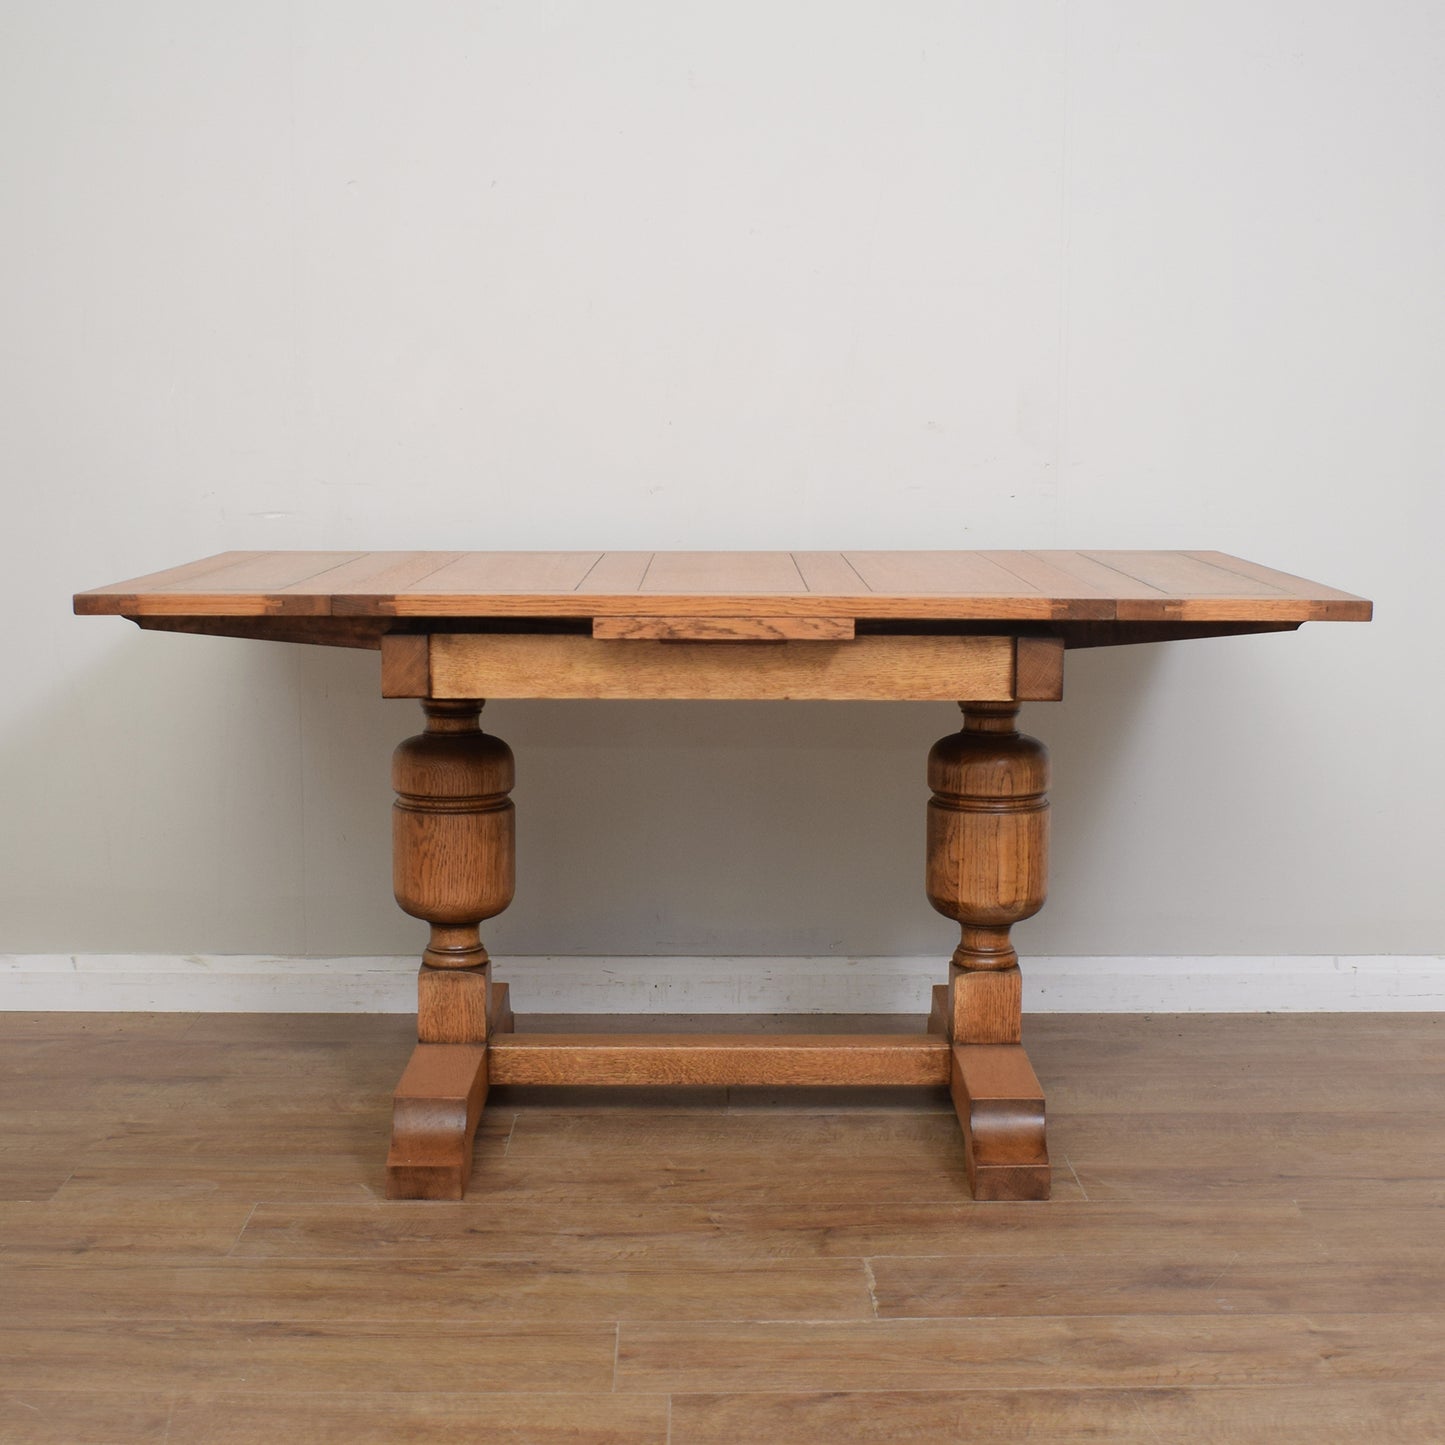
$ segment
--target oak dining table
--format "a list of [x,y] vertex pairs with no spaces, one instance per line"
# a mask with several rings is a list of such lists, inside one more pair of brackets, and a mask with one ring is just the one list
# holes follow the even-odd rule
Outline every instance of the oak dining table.
[[[382,697],[419,699],[425,730],[398,745],[392,760],[394,892],[401,909],[430,925],[418,975],[417,1043],[395,1092],[385,1188],[391,1198],[461,1199],[472,1176],[472,1142],[490,1085],[947,1085],[959,1117],[969,1185],[978,1200],[1047,1199],[1050,1185],[1043,1091],[1023,1048],[1021,974],[1009,930],[1044,906],[1048,863],[1048,752],[1015,728],[1020,703],[1060,700],[1070,649],[1292,630],[1309,621],[1369,621],[1369,600],[1217,551],[1083,550],[940,551],[231,551],[75,594],[76,613],[126,617],[146,629],[378,650]],[[907,1034],[517,1033],[505,983],[494,983],[480,925],[506,908],[514,893],[513,751],[479,723],[485,699],[928,700],[958,704],[962,727],[934,743],[927,761],[926,894],[961,931],[926,1024]]]

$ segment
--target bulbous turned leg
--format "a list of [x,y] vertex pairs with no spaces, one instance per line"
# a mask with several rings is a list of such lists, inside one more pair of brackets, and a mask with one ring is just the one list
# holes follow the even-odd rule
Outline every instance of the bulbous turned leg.
[[1043,745],[1016,732],[1016,704],[964,703],[964,729],[940,740],[930,752],[928,776],[933,795],[928,808],[927,891],[932,907],[961,924],[961,939],[951,961],[949,986],[936,1011],[953,1045],[952,1092],[964,1132],[970,1185],[976,1199],[1048,1198],[1050,1184],[1042,1091],[1021,1046],[1021,982],[1010,926],[1039,912],[1045,898],[1048,838],[1048,759]]
[[398,796],[393,811],[394,892],[401,908],[431,925],[418,979],[418,1047],[395,1094],[392,1144],[386,1168],[389,1197],[462,1198],[470,1173],[473,1138],[487,1092],[487,1041],[497,1019],[510,1017],[504,996],[494,999],[489,958],[480,938],[480,922],[503,911],[514,892],[514,808],[508,796],[514,781],[513,755],[505,743],[479,730],[480,701],[425,701],[426,731],[399,744],[393,759],[393,784]]

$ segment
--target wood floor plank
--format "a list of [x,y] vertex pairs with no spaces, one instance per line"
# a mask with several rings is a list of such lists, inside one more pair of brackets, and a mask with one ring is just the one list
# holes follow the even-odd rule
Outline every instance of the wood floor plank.
[[665,1397],[585,1393],[549,1394],[440,1394],[423,1394],[337,1394],[277,1395],[262,1399],[249,1395],[226,1394],[179,1398],[171,1417],[171,1439],[189,1445],[273,1445],[278,1439],[304,1441],[308,1445],[473,1445],[583,1445],[667,1445],[669,1404]]
[[107,1204],[73,1199],[66,1201],[0,1202],[0,1261],[22,1258],[76,1259],[83,1256],[163,1255],[167,1256],[226,1255],[232,1250],[255,1206],[245,1201],[195,1202],[180,1210],[170,1203],[141,1200]]
[[1255,1109],[1244,1127],[1236,1115],[1159,1112],[1131,1116],[1126,1127],[1110,1114],[1071,1114],[1051,1139],[1065,1150],[1076,1166],[1104,1174],[1112,1164],[1135,1165],[1145,1159],[1162,1168],[1172,1164],[1236,1166],[1253,1160],[1272,1168],[1304,1174],[1348,1174],[1380,1180],[1420,1175],[1422,1165],[1436,1164],[1435,1172],[1445,1172],[1445,1111],[1397,1111],[1386,1117],[1354,1114],[1346,1110],[1277,1112]]
[[[1424,1172],[1412,1175],[1394,1174],[1385,1184],[1365,1172],[1345,1172],[1272,1170],[1264,1163],[1237,1167],[1205,1165],[1110,1165],[1098,1172],[1085,1165],[1076,1166],[1079,1184],[1091,1201],[1129,1201],[1141,1204],[1189,1198],[1210,1201],[1223,1208],[1247,1201],[1288,1200],[1304,1205],[1345,1205],[1368,1206],[1379,1201],[1383,1189],[1388,1190],[1393,1207],[1445,1206],[1445,1173]],[[1421,1169],[1429,1170],[1433,1161],[1421,1161]]]
[[172,1414],[172,1397],[168,1391],[134,1392],[121,1390],[97,1392],[76,1389],[24,1391],[0,1387],[0,1445],[120,1445],[124,1442],[165,1441]]
[[[195,1114],[223,1096],[229,1120],[238,1128],[263,1129],[270,1120],[280,1124],[289,1119],[313,1125],[318,1115],[333,1120],[355,1115],[370,1122],[379,1104],[389,1100],[390,1088],[363,1088],[332,1073],[308,1079],[309,1088],[303,1092],[296,1085],[306,1075],[299,1067],[288,1081],[281,1074],[248,1078],[217,1074],[169,1079],[119,1077],[111,1083],[72,1082],[66,1090],[64,1111],[72,1116],[104,1104],[123,1116],[129,1128]],[[57,1078],[40,1067],[22,1079],[5,1081],[4,1107],[0,1109],[0,1129],[5,1129],[16,1111],[23,1110],[33,1115],[56,1098]]]
[[1411,1058],[1439,1060],[1439,1043],[1445,1035],[1445,1013],[1352,1013],[1139,1015],[1117,1014],[1050,1014],[1030,1016],[1026,1021],[1033,1040],[1073,1058],[1075,1049],[1093,1053],[1112,1048],[1125,1067],[1159,1057],[1263,1067],[1273,1083],[1288,1083],[1293,1069],[1273,1066],[1329,1063],[1318,1056],[1322,1047],[1337,1047],[1346,1054],[1370,1043],[1387,1042]]
[[1302,1221],[1330,1257],[1381,1262],[1437,1263],[1445,1260],[1445,1205],[1421,1206],[1393,1205],[1384,1216],[1379,1208],[1311,1203],[1300,1210]]
[[1445,1313],[1435,1314],[1211,1317],[1198,1315],[1018,1317],[1002,1329],[995,1319],[904,1321],[845,1324],[624,1325],[618,1356],[618,1389],[646,1392],[808,1391],[926,1389],[1149,1388],[1181,1386],[1308,1383],[1335,1380],[1388,1380],[1435,1384],[1445,1377]]
[[0,1294],[15,1313],[34,1322],[163,1320],[179,1318],[194,1322],[321,1322],[396,1321],[577,1323],[620,1320],[871,1319],[873,1314],[864,1266],[856,1259],[758,1263],[709,1269],[699,1266],[611,1268],[573,1263],[558,1269],[544,1260],[473,1262],[469,1260],[313,1261],[238,1258],[222,1262],[151,1264],[101,1259],[84,1265],[0,1259]]
[[1109,1255],[1077,1256],[1065,1249],[1045,1248],[1035,1257],[991,1257],[986,1252],[965,1262],[937,1257],[870,1260],[879,1317],[893,1319],[960,1318],[1033,1315],[1166,1314],[1429,1313],[1445,1302],[1445,1261],[1382,1262],[1327,1258],[1317,1244],[1297,1254],[1275,1250],[1263,1261],[1242,1249],[1214,1257],[1183,1251],[1127,1251]]
[[[115,1040],[128,1037],[134,1041],[181,1038],[193,1028],[200,1016],[193,1013],[128,1013],[106,1012],[84,1013],[45,1011],[0,1012],[0,1043],[15,1040],[57,1040],[75,1051],[83,1050],[90,1042]],[[229,1017],[240,1018],[257,1016],[234,1015]]]
[[[163,1157],[247,1164],[247,1160],[278,1161],[333,1155],[347,1156],[386,1134],[385,1119],[343,1114],[327,1119],[318,1114],[266,1119],[259,1115],[233,1115],[221,1097],[213,1120],[167,1122],[163,1113],[119,1123],[102,1139],[85,1147],[84,1162],[91,1164]],[[501,1113],[483,1119],[478,1131],[478,1139],[505,1138],[511,1126],[509,1118]]]
[[[1267,1111],[1359,1114],[1434,1113],[1445,1090],[1445,1015],[1294,1015],[1282,1026],[1267,1015],[1180,1016],[1153,1020],[1138,1016],[1045,1016],[1028,1021],[1031,1052],[1049,1091],[1050,1112],[1058,1119],[1097,1114],[1118,1118],[1139,1113],[1214,1114],[1222,1125],[1260,1108],[1267,1080]],[[1340,1091],[1341,1068],[1352,1059],[1376,1058],[1387,1051],[1393,1067],[1353,1069],[1347,1097]]]
[[[1134,1115],[1165,1112],[1181,1115],[1239,1117],[1259,1106],[1258,1085],[1247,1071],[1221,1064],[1203,1064],[1185,1069],[1175,1060],[1175,1074],[1151,1082],[1142,1073],[1128,1072],[1109,1078],[1104,1070],[1095,1067],[1088,1076],[1049,1053],[1040,1076],[1046,1084],[1051,1112],[1070,1117],[1104,1113],[1122,1121]],[[1424,1061],[1419,1070],[1383,1077],[1362,1077],[1357,1087],[1352,1081],[1349,1113],[1354,1116],[1429,1112],[1445,1094],[1445,1073],[1438,1060]],[[1272,1093],[1272,1112],[1341,1113],[1338,1071],[1322,1061],[1292,1069]]]
[[883,1391],[870,1393],[681,1395],[673,1397],[671,1445],[735,1445],[741,1441],[766,1441],[770,1445],[812,1445],[821,1440],[860,1445],[969,1445],[973,1442],[1033,1439],[1056,1445],[1144,1445],[1167,1441],[1206,1445],[1353,1445],[1365,1440],[1389,1440],[1394,1445],[1432,1445],[1445,1437],[1445,1386],[1437,1383],[1383,1384],[1330,1383],[1323,1386],[1129,1390]]
[[68,1090],[85,1085],[102,1090],[108,1085],[166,1081],[182,1085],[223,1082],[268,1088],[279,1081],[370,1086],[372,1075],[382,1080],[392,1061],[379,1055],[358,1057],[359,1040],[285,1040],[221,1041],[186,1038],[167,1039],[162,1049],[156,1036],[89,1039],[84,1048],[77,1048],[74,1037],[60,1036],[4,1040],[0,1053],[0,1079],[5,1080],[5,1101],[17,1098],[10,1086],[27,1080],[52,1081],[64,1080]]
[[1225,1210],[1209,1204],[1085,1204],[1077,1198],[1028,1209],[983,1208],[970,1201],[880,1204],[869,1202],[733,1206],[595,1202],[581,1217],[573,1206],[512,1199],[399,1205],[394,1202],[257,1204],[232,1252],[238,1257],[312,1259],[547,1259],[554,1263],[698,1262],[715,1265],[794,1259],[931,1256],[943,1267],[965,1260],[1035,1257],[1042,1251],[1107,1258],[1125,1254],[1224,1261],[1241,1254],[1257,1257],[1324,1255],[1327,1247],[1296,1205],[1289,1202],[1249,1203]]
[[[229,1144],[219,1120],[215,1132],[207,1138],[178,1135],[172,1142],[158,1129],[77,1153],[72,1171],[52,1196],[64,1201],[193,1198],[255,1202],[379,1198],[386,1193],[383,1164],[387,1139],[384,1123],[351,1139],[334,1131],[320,1130],[307,1147],[305,1136],[282,1139],[272,1153],[263,1145]],[[473,1168],[483,1172],[503,1159],[511,1118],[494,1115],[478,1131]],[[172,1153],[170,1143],[182,1146]]]
[[81,1381],[91,1391],[220,1390],[267,1396],[289,1392],[449,1392],[462,1382],[475,1391],[607,1392],[612,1388],[617,1333],[612,1325],[575,1326],[342,1323],[198,1323],[187,1320],[135,1321],[118,1330],[114,1322],[73,1320],[63,1325],[15,1326],[13,1314],[0,1328],[0,1360],[4,1361],[3,1387],[12,1391],[74,1389]]
[[179,1158],[158,1153],[152,1165],[136,1159],[79,1166],[50,1197],[69,1204],[93,1203],[105,1209],[126,1201],[235,1201],[253,1204],[261,1200],[300,1202],[373,1200],[385,1196],[382,1172],[348,1156],[320,1157],[302,1174],[293,1160],[263,1161]]
[[37,1150],[33,1148],[0,1150],[0,1202],[41,1202],[51,1199],[73,1174],[74,1166],[70,1153],[63,1149]]
[[[341,1042],[358,1051],[390,1042],[404,1063],[415,1037],[415,1015],[399,1014],[274,1014],[212,1013],[193,1015],[184,1036],[191,1041],[231,1042],[250,1047],[261,1041],[294,1043]],[[109,1015],[113,1017],[165,1018],[165,1015]]]

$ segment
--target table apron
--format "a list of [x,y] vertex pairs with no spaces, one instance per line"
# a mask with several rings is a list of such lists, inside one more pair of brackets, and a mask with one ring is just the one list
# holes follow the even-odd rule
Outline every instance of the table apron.
[[1061,699],[1064,647],[1058,639],[1037,637],[905,635],[866,636],[844,641],[812,640],[699,642],[600,638],[567,634],[437,632],[389,635],[382,639],[382,692],[386,697],[566,699],[1027,701]]

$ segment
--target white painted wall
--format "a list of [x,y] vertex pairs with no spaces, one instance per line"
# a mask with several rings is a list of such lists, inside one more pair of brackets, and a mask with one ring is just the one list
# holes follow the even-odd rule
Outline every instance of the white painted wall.
[[[387,756],[416,709],[379,699],[374,655],[161,635],[68,614],[71,591],[230,547],[1219,547],[1376,597],[1376,624],[1072,656],[1065,702],[1026,710],[1056,758],[1056,863],[1050,907],[1018,936],[1034,955],[1435,955],[1445,950],[1439,604],[1445,378],[1445,23],[1435,3],[860,3],[434,3],[11,2],[0,7],[0,601],[7,617],[0,712],[0,948],[18,954],[408,954],[420,936],[389,900]],[[955,717],[942,705],[507,704],[487,713],[519,755],[520,896],[487,935],[498,954],[943,956],[954,935],[922,898],[923,755]]]

